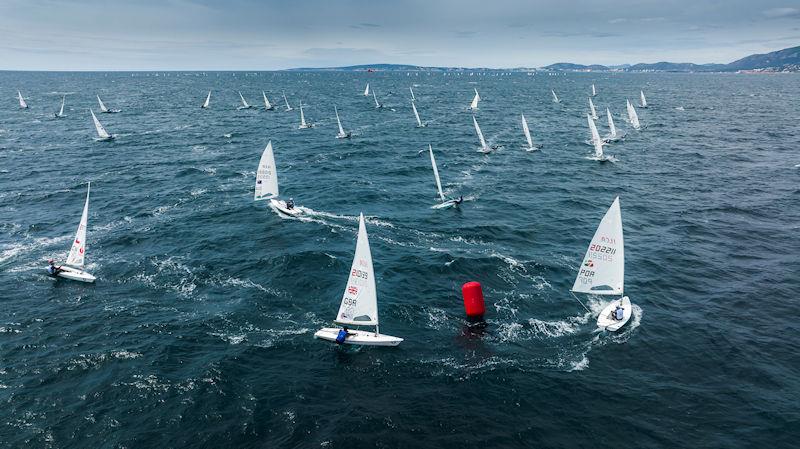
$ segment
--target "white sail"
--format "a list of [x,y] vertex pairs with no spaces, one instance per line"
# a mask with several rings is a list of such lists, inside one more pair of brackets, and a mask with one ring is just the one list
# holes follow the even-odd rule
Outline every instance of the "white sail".
[[483,135],[476,119],[475,116],[472,116],[475,129],[480,141],[481,147],[483,150],[487,149],[487,146]]
[[412,102],[416,100],[414,92],[412,87],[410,85],[409,89],[411,93]]
[[591,133],[591,139],[595,149],[595,156],[599,158],[603,157],[603,151],[602,146],[603,144],[601,140],[596,126],[591,116],[587,114],[587,117]]
[[374,90],[374,88],[372,92],[376,108],[380,108],[381,106],[377,99],[376,94]]
[[629,120],[634,129],[640,129],[640,124],[637,113],[634,107],[629,100],[626,100],[627,104],[627,109]]
[[593,83],[591,87],[592,89],[592,96],[596,96],[597,95],[595,86]]
[[78,268],[83,267],[85,260],[86,238],[88,219],[88,212],[90,188],[90,184],[89,182],[84,208],[74,241],[67,257],[66,264]]
[[422,127],[423,125],[419,116],[417,109],[415,105],[415,102],[412,98],[412,109],[414,113],[416,120],[418,124],[418,127]]
[[429,143],[429,152],[432,166],[436,183],[437,190],[441,201],[445,201],[445,197],[442,188],[439,174],[438,170],[432,150],[432,147]]
[[286,111],[288,112],[293,110],[293,108],[291,107],[285,94],[285,91],[283,94],[283,97],[285,101]]
[[270,140],[262,154],[257,170],[256,177],[254,200],[263,200],[277,197],[279,192],[276,168],[272,145]]
[[301,101],[299,106],[300,108],[300,115],[301,121],[300,128],[307,128],[308,126],[305,119],[303,109],[302,101]]
[[239,93],[242,104],[242,107],[245,108],[250,108],[250,106],[246,101],[240,91]]
[[375,326],[379,325],[377,303],[377,293],[370,247],[363,214],[359,218],[359,228],[356,249],[347,284],[335,322],[345,325],[362,325]]
[[211,91],[209,91],[204,103],[203,102],[202,108],[209,108],[210,103]]
[[272,109],[272,106],[267,97],[264,91],[262,91],[262,94],[265,106],[265,109],[270,110],[268,109]]
[[646,108],[647,108],[647,102],[644,94],[643,91],[640,90],[641,107]]
[[19,107],[23,109],[27,109],[28,107],[27,103],[25,101],[22,96],[20,91],[18,91],[18,93]]
[[339,130],[338,136],[341,137],[347,136],[342,126],[340,118],[338,113],[338,109],[334,105],[336,117]]
[[363,96],[369,96],[370,92],[369,85],[369,83],[367,83],[364,92]]
[[98,94],[97,97],[97,99],[99,104],[100,110],[101,112],[105,113],[109,111],[100,98]]
[[90,112],[92,116],[94,124],[95,125],[98,136],[102,139],[107,139],[111,137],[110,135],[99,121],[91,109],[90,108]]
[[65,96],[62,96],[62,100],[59,113],[58,114],[59,117],[63,117],[64,113],[65,100]]
[[560,101],[555,92],[553,91],[555,90],[551,90],[551,91],[553,98],[553,102],[556,103],[560,103]]
[[591,98],[588,99],[588,100],[591,113],[591,117],[594,119],[596,119],[598,118],[595,107]]
[[578,275],[572,288],[573,292],[588,293],[602,295],[622,295],[624,284],[624,251],[623,232],[619,200],[617,196],[601,221],[592,239],[579,270]]
[[607,106],[607,115],[608,125],[610,129],[610,137],[614,138],[617,137],[617,132],[610,109]]
[[475,95],[470,105],[470,109],[473,110],[477,110],[478,108],[478,103],[481,99],[477,90],[476,88],[475,91]]
[[528,125],[526,120],[523,113],[522,113],[521,117],[522,127],[528,144],[528,148],[531,149],[533,148],[533,144]]

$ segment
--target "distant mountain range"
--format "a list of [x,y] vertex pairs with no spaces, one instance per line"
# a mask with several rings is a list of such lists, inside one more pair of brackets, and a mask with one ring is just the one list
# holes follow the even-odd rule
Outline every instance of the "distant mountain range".
[[800,72],[800,46],[762,54],[756,54],[748,56],[728,64],[704,64],[664,62],[652,63],[627,64],[614,66],[596,65],[586,65],[571,63],[558,63],[537,69],[529,68],[496,69],[486,68],[446,67],[426,67],[411,65],[385,64],[357,65],[342,67],[320,68],[299,68],[290,70],[297,71],[463,71],[467,70],[474,71],[530,71],[537,70],[560,71],[612,71],[635,72],[730,72],[744,71],[765,72]]

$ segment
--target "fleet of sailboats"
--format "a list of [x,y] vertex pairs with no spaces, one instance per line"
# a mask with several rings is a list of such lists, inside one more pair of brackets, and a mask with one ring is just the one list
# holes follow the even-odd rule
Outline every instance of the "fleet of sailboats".
[[463,197],[456,199],[450,199],[446,198],[443,192],[438,169],[432,149],[432,147],[429,143],[429,153],[433,171],[440,203],[431,207],[434,209],[438,209],[457,206],[463,202]]

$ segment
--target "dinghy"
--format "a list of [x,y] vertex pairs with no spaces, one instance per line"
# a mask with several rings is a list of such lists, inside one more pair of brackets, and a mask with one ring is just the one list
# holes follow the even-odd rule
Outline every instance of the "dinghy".
[[418,113],[417,109],[415,105],[415,102],[412,98],[412,109],[416,119],[418,128],[426,127],[427,125],[422,122]]
[[468,109],[473,111],[478,110],[478,104],[481,99],[476,88],[475,89],[475,95]]
[[532,139],[527,122],[523,114],[521,114],[521,120],[522,126],[528,145],[526,149],[527,152],[535,151],[541,148],[541,145],[534,145]]
[[376,109],[380,109],[384,107],[383,106],[382,104],[378,102],[375,92],[373,88],[372,93],[374,100]]
[[94,276],[83,270],[85,262],[86,241],[90,187],[89,183],[84,207],[79,225],[65,264],[57,268],[56,276],[67,279],[83,282],[90,283],[94,282],[96,278]]
[[589,157],[589,159],[598,161],[602,162],[613,161],[613,157],[608,156],[603,154],[603,143],[600,137],[596,126],[594,121],[591,116],[587,113],[587,118],[589,125],[591,133],[591,140],[595,150],[594,156]]
[[629,121],[634,129],[638,130],[641,128],[637,113],[634,107],[629,100],[626,99],[627,105],[626,104],[628,115]]
[[22,109],[29,109],[29,107],[26,102],[23,98],[20,91],[18,91],[19,108]]
[[[628,297],[624,295],[624,251],[623,232],[619,197],[617,197],[601,221],[594,235],[588,248],[571,291],[584,294],[621,296],[619,300],[614,300],[603,309],[597,319],[598,327],[610,331],[617,331],[628,322],[632,315],[632,305]],[[617,319],[615,312],[618,306],[623,309],[621,319]]]
[[283,96],[283,97],[285,101],[285,111],[288,112],[292,111],[293,109],[290,105],[284,91]]
[[416,100],[414,92],[412,87],[410,86],[409,88],[411,95],[412,102]]
[[238,109],[236,110],[251,109],[253,108],[253,106],[249,105],[241,93],[242,92],[237,92],[239,93],[242,105],[236,108]]
[[644,94],[643,91],[640,90],[640,107],[642,108],[646,108],[648,107],[646,99]]
[[369,85],[369,83],[367,83],[363,94],[365,96],[369,96],[370,92]]
[[592,92],[591,96],[594,97],[596,97],[597,93],[596,94],[596,89],[594,84],[592,84],[591,87]]
[[597,120],[598,118],[595,107],[591,98],[588,99],[591,115],[592,119]]
[[[363,213],[359,216],[359,228],[356,249],[347,285],[344,292],[341,303],[334,322],[343,326],[375,326],[375,332],[360,329],[354,330],[347,329],[347,335],[342,344],[380,346],[396,346],[403,342],[403,338],[380,334],[377,304],[377,292],[371,253]],[[341,328],[322,328],[314,334],[314,338],[335,342]]]
[[201,108],[206,109],[208,109],[210,104],[211,90],[208,93],[206,98],[204,102],[201,106]]
[[477,121],[474,115],[472,116],[475,129],[481,145],[480,149],[478,151],[482,153],[486,154],[490,153],[498,147],[492,145],[491,147],[487,145],[481,130]]
[[345,132],[345,130],[344,130],[338,113],[338,109],[334,105],[336,117],[339,130],[338,134],[336,136],[337,139],[341,139],[350,138],[351,136],[351,132]]
[[121,112],[120,110],[116,109],[110,109],[105,106],[103,102],[97,94],[97,99],[99,104],[100,110],[103,113],[117,113]]
[[265,110],[270,111],[274,110],[275,109],[273,105],[271,105],[271,104],[266,96],[265,92],[263,91],[262,90],[262,94],[265,106]]
[[432,151],[432,147],[429,143],[429,152],[432,166],[437,189],[438,195],[441,202],[431,207],[433,209],[439,209],[457,206],[463,202],[463,196],[457,199],[447,199],[444,194],[442,188],[439,174],[436,162]]
[[620,140],[624,138],[624,134],[617,130],[614,123],[612,115],[609,108],[607,106],[607,116],[608,124],[610,132],[603,140],[605,142],[611,142]]
[[303,214],[301,208],[293,205],[293,201],[290,199],[292,208],[284,201],[278,199],[279,193],[277,174],[274,156],[271,141],[269,141],[261,157],[257,171],[254,197],[254,201],[266,200],[270,200],[270,206],[279,213],[291,217],[295,217]]
[[109,134],[103,126],[99,121],[92,110],[90,108],[90,113],[91,113],[98,137],[96,140],[101,141],[109,141],[114,139],[116,135]]
[[560,103],[560,101],[555,92],[551,89],[552,96],[553,98],[553,102],[556,103]]
[[65,101],[65,95],[63,95],[62,98],[62,100],[59,112],[55,113],[54,114],[55,118],[61,118],[65,117],[64,113]]
[[315,124],[306,122],[303,109],[302,101],[300,101],[300,106],[299,104],[300,112],[300,116],[301,122],[298,128],[299,129],[306,129],[313,128]]

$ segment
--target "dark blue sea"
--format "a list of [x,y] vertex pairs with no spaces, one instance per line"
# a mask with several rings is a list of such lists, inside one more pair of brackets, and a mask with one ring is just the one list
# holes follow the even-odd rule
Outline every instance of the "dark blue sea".
[[[800,219],[800,76],[716,74],[498,74],[269,72],[265,73],[1,73],[0,85],[0,446],[19,448],[447,448],[796,447],[800,433],[800,371],[798,310]],[[635,305],[634,318],[618,333],[598,332],[594,316],[610,298],[580,296],[593,313],[586,312],[569,292],[592,234],[615,197],[620,197],[625,235],[626,293]],[[366,214],[375,266],[382,333],[406,338],[397,348],[339,347],[312,337],[335,317],[352,262],[359,212]],[[77,228],[88,182],[92,182],[86,268],[98,278],[94,285],[52,279],[44,272],[48,257],[63,262]],[[255,171],[263,149],[272,140],[282,194],[314,212],[304,220],[284,219],[253,197]],[[605,147],[619,161],[603,165],[589,159],[586,95],[596,83],[600,134],[606,134],[605,108],[609,106],[627,139]],[[481,281],[487,301],[486,329],[470,329],[463,313],[461,284]],[[435,210],[435,183],[426,150],[432,144],[447,195],[466,198],[459,209]],[[489,156],[480,155],[468,106],[476,87],[483,98],[476,116],[489,142],[503,147]],[[95,94],[121,113],[97,115],[117,140],[97,143],[88,107],[97,110]],[[643,89],[651,107],[638,110],[643,129],[635,132],[623,119],[626,97],[637,103]],[[518,114],[524,113],[542,152],[526,153]],[[251,104],[261,106],[262,89],[279,110],[236,110],[240,90]],[[425,129],[415,128],[408,87],[413,85]],[[336,140],[335,104],[353,139]],[[386,107],[379,111],[362,91],[368,81]],[[315,129],[298,131],[300,100]],[[63,93],[67,118],[53,119]],[[296,109],[284,113],[282,91]],[[17,89],[31,109],[17,108]],[[211,109],[198,108],[211,89]],[[550,89],[556,90],[563,103],[551,102]]]

